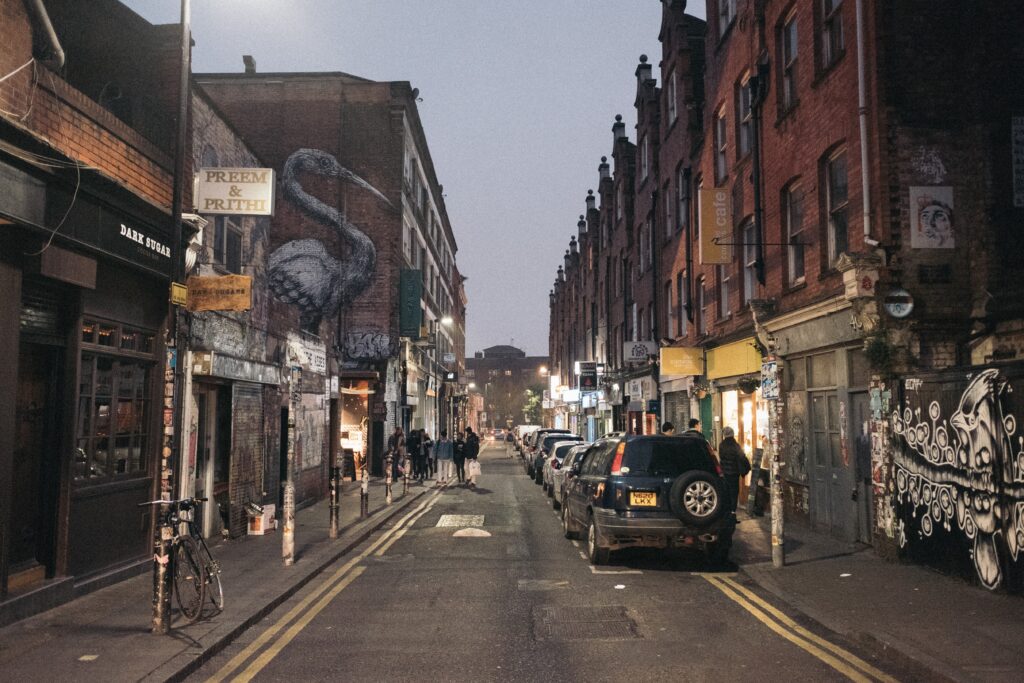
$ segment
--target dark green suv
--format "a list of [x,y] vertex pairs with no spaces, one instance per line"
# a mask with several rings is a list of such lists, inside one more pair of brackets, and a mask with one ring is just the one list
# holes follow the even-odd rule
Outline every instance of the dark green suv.
[[726,562],[736,524],[718,462],[703,438],[687,436],[633,436],[599,439],[572,467],[575,474],[567,483],[562,508],[563,530],[568,539],[584,533],[588,557],[593,564],[606,564],[612,550],[630,547],[681,547],[702,550],[712,564]]

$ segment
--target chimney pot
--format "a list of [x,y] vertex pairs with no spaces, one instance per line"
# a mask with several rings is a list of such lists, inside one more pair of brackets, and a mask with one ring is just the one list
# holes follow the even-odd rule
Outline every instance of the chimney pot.
[[616,115],[612,130],[613,130],[613,144],[619,140],[626,138],[625,125],[622,120],[622,115]]
[[593,190],[588,190],[588,194],[586,198],[586,206],[588,211],[596,210],[596,198],[594,195]]
[[243,58],[244,70],[245,74],[256,74],[256,65],[254,57],[251,55],[243,55],[242,60]]

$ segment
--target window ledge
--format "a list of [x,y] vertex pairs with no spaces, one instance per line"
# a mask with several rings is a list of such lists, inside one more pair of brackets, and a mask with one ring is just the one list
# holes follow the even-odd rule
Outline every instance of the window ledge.
[[780,107],[777,118],[774,124],[776,128],[780,126],[788,119],[794,116],[794,112],[799,107],[800,101],[798,98],[789,108],[783,109]]
[[807,287],[806,276],[805,277],[796,282],[785,286],[783,290],[784,295],[792,294],[804,289]]
[[831,73],[835,71],[839,64],[843,61],[847,51],[844,48],[829,64],[818,67],[815,77],[811,83],[811,87],[816,89],[818,87],[828,78]]

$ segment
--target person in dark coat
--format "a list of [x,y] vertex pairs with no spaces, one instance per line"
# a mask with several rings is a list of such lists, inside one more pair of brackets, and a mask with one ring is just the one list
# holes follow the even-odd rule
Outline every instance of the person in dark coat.
[[722,430],[723,438],[719,445],[718,454],[726,486],[729,493],[728,509],[735,512],[738,502],[740,483],[740,478],[750,472],[751,468],[750,462],[742,448],[735,438],[734,430],[727,426]]
[[[466,430],[465,456],[467,461],[477,461],[480,448],[479,438],[472,428],[467,427]],[[475,489],[476,483],[476,475],[470,475],[468,479],[469,486]]]
[[416,468],[417,464],[420,463],[421,446],[421,430],[417,429],[411,429],[406,439],[406,453],[410,463],[402,463],[403,467],[412,465],[412,472],[405,472],[405,476],[413,477],[418,475]]
[[456,432],[455,439],[453,443],[453,461],[455,468],[458,481],[463,484],[465,477],[465,448],[466,444],[460,432]]
[[684,436],[697,436],[707,441],[706,437],[701,430],[701,423],[699,419],[691,418],[688,422],[688,428],[683,433]]

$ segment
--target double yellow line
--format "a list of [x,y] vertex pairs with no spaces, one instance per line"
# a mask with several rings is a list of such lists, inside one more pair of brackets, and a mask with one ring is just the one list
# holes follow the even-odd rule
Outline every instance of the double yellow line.
[[731,575],[701,574],[704,579],[759,620],[775,633],[807,652],[857,683],[869,683],[876,681],[887,683],[897,683],[896,680],[848,651],[822,638],[802,627],[776,608],[736,581]]
[[441,493],[443,489],[431,493],[425,501],[406,515],[393,527],[379,537],[364,550],[347,562],[332,575],[208,679],[208,683],[224,681],[258,653],[245,669],[232,679],[236,682],[249,681],[264,668],[342,591],[365,571],[366,566],[356,566],[373,553],[381,557],[418,520],[429,511]]

